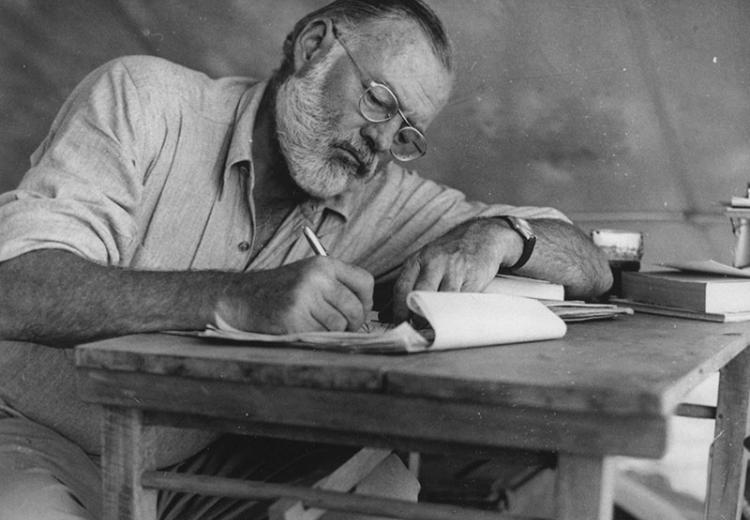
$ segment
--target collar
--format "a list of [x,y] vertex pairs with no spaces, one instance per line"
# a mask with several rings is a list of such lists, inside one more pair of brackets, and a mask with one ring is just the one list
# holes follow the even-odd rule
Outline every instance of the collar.
[[267,82],[260,82],[247,89],[240,99],[238,106],[232,131],[232,135],[227,155],[226,166],[224,172],[224,177],[226,177],[235,165],[242,162],[248,162],[252,165],[252,145],[253,131],[255,119],[260,102],[267,86]]

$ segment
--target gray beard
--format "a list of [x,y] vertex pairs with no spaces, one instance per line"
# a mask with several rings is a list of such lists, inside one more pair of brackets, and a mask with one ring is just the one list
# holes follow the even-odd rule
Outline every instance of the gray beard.
[[336,134],[336,121],[331,111],[326,110],[324,101],[325,97],[324,88],[326,77],[337,57],[332,51],[303,77],[288,77],[279,87],[276,95],[275,112],[278,142],[287,163],[291,177],[300,188],[315,198],[329,198],[345,191],[357,167],[330,155]]

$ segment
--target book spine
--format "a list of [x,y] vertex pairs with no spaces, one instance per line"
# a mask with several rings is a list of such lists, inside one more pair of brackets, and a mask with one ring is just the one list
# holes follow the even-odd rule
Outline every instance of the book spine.
[[672,279],[668,280],[636,273],[623,273],[623,298],[641,302],[685,309],[701,312],[707,312],[706,305],[706,283],[685,282]]

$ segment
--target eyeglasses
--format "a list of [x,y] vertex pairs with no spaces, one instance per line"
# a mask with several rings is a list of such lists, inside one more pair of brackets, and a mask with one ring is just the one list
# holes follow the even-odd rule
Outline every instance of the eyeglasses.
[[388,121],[397,115],[403,119],[404,123],[394,137],[390,150],[393,157],[404,162],[413,160],[425,155],[427,148],[427,143],[423,134],[411,124],[401,109],[397,96],[387,85],[370,79],[354,58],[349,49],[340,38],[337,29],[333,26],[333,35],[345,51],[356,69],[365,90],[360,97],[358,105],[361,116],[370,122],[379,123]]

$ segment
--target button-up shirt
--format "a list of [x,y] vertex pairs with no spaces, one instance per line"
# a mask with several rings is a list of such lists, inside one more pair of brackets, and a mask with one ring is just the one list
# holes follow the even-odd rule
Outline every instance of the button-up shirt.
[[392,162],[369,182],[357,184],[354,190],[327,200],[307,200],[292,211],[262,250],[252,258],[256,225],[264,219],[255,213],[252,144],[254,118],[266,84],[243,78],[210,79],[205,75],[154,57],[129,57],[113,61],[90,74],[65,103],[48,136],[32,157],[32,166],[16,190],[0,196],[0,262],[32,250],[47,248],[65,249],[102,264],[143,269],[218,269],[234,271],[269,269],[312,255],[300,231],[305,224],[315,229],[330,254],[363,267],[377,277],[393,272],[405,257],[458,224],[473,217],[506,214],[528,217],[564,217],[555,210],[468,202],[461,192],[424,179]]

